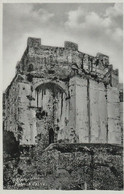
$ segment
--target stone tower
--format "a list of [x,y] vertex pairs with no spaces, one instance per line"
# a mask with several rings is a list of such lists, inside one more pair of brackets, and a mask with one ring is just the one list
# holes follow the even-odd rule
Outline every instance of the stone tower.
[[122,111],[120,111],[119,87],[118,76],[118,70],[113,70],[113,66],[109,64],[109,57],[103,54],[99,53],[94,57],[79,51],[77,44],[68,41],[64,43],[64,47],[59,47],[45,46],[41,44],[41,39],[37,38],[28,38],[27,47],[20,61],[16,67],[16,74],[10,85],[9,85],[4,94],[4,130],[12,131],[17,141],[19,141],[20,145],[34,145],[40,142],[43,148],[47,147],[50,143],[60,142],[67,143],[98,143],[121,144],[122,134],[122,124],[120,119],[122,116]]

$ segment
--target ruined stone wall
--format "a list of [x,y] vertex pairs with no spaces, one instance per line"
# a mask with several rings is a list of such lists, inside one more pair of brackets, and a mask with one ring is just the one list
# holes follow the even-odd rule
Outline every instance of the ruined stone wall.
[[97,143],[101,142],[102,143],[106,143],[107,141],[106,135],[107,133],[107,110],[106,95],[106,90],[104,84],[102,83],[95,82],[94,80],[90,80],[89,83],[89,97],[90,105],[89,109],[90,115],[89,114],[90,120],[90,124],[91,142],[93,143],[97,142]]
[[64,47],[54,47],[41,45],[41,39],[29,38],[27,43],[27,47],[21,59],[16,68],[17,72],[16,74],[17,79],[11,83],[11,87],[8,88],[4,96],[7,96],[5,104],[6,108],[5,115],[5,130],[13,131],[20,144],[33,145],[39,143],[43,149],[48,146],[51,140],[49,140],[50,134],[50,130],[53,130],[54,138],[54,142],[85,143],[91,142],[92,143],[113,143],[120,144],[120,137],[122,136],[122,132],[120,120],[118,78],[118,71],[113,69],[112,65],[109,64],[109,57],[100,53],[99,53],[94,57],[78,51],[78,44],[66,41]]
[[120,144],[121,142],[121,133],[120,116],[120,105],[119,96],[119,92],[118,88],[114,87],[112,87],[108,86],[107,91],[107,101],[108,117],[108,141],[109,143],[113,143]]
[[8,131],[12,131],[15,135],[15,136],[18,141],[18,134],[19,136],[18,129],[18,105],[19,89],[18,82],[16,81],[16,77],[15,77],[12,83],[6,91],[4,97],[4,115],[5,113],[4,118],[4,129]]
[[122,135],[121,140],[122,138],[122,145],[123,143],[123,128],[124,124],[123,117],[123,104],[124,106],[123,97],[123,84],[119,84],[119,92],[120,106],[120,117],[121,127]]
[[35,144],[36,128],[36,121],[35,112],[34,110],[30,108],[31,104],[30,98],[31,96],[31,85],[28,83],[19,83],[19,104],[18,109],[19,107],[19,114],[18,112],[19,118],[21,132],[20,141],[21,144]]
[[107,144],[84,144],[52,144],[42,153],[40,145],[32,149],[30,148],[26,150],[17,158],[11,158],[11,162],[8,162],[7,158],[4,158],[4,189],[17,189],[52,190],[50,189],[57,190],[123,190],[123,162],[122,157],[123,147],[119,146]]
[[[34,112],[33,111],[29,109],[30,102],[28,98],[29,97],[31,92],[29,84],[25,83],[19,81],[18,78],[15,78],[15,79],[9,87],[6,92],[5,103],[5,114],[4,125],[4,129],[8,131],[12,131],[13,132],[15,137],[17,138],[15,139],[21,143],[19,144],[26,144],[35,143],[35,140],[33,140],[35,136],[34,134],[35,134],[34,116]],[[27,135],[27,140],[26,138]]]
[[109,81],[108,75],[110,70],[111,72],[112,70],[112,65],[109,65],[109,57],[104,55],[100,53],[98,53],[96,57],[91,56],[85,53],[78,51],[78,47],[75,43],[69,42],[65,42],[65,43],[64,47],[53,47],[41,45],[41,41],[42,40],[33,38],[28,38],[27,48],[18,66],[17,70],[26,74],[27,73],[31,73],[38,76],[38,74],[40,78],[46,74],[49,78],[52,73],[55,76],[59,77],[59,79],[64,79],[68,77],[69,76],[73,76],[76,71],[79,75],[85,74],[90,76],[88,77],[100,78],[98,79],[104,82],[105,81]]
[[76,97],[75,102],[76,100],[76,107],[75,111],[76,119],[76,132],[78,136],[78,141],[75,142],[82,143],[88,143],[90,141],[89,136],[90,136],[89,131],[89,115],[87,114],[89,114],[88,110],[89,112],[88,102],[89,104],[88,94],[88,90],[87,79],[83,79],[76,77],[75,78],[75,85],[76,89],[75,93]]

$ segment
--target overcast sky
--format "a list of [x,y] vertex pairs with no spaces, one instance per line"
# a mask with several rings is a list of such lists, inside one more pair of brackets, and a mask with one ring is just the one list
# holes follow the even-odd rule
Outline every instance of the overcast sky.
[[26,47],[27,39],[29,37],[34,37],[41,38],[43,45],[63,46],[66,40],[72,41],[79,44],[79,50],[95,56],[97,52],[100,52],[110,56],[110,63],[113,64],[114,68],[119,68],[120,80],[122,83],[123,71],[122,73],[123,47],[123,27],[122,4],[107,3],[79,3],[75,4],[71,3],[65,4],[57,4],[53,3],[43,4],[34,3],[28,4],[15,4],[4,4],[3,9],[3,80],[3,89],[5,89],[10,83],[15,74],[15,68],[17,61],[19,61]]

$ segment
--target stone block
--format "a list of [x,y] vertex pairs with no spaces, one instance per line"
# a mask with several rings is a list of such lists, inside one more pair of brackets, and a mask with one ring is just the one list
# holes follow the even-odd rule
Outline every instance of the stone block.
[[70,49],[76,51],[78,50],[78,45],[75,43],[69,41],[65,41],[64,45],[65,49]]
[[40,46],[41,46],[41,39],[39,38],[35,38],[29,37],[27,41],[27,46],[36,48]]

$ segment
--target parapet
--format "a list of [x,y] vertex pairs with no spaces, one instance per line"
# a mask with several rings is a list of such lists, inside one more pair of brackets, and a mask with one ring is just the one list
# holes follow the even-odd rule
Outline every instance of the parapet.
[[38,38],[29,37],[27,41],[27,46],[32,47],[36,47],[34,48],[41,46],[41,40],[42,39]]
[[[56,68],[59,63],[64,64],[63,67],[64,71],[65,65],[66,64],[68,69],[68,63],[71,64],[71,70],[69,65],[69,70],[68,74],[77,74],[89,76],[92,79],[103,82],[107,84],[111,83],[111,85],[115,87],[118,86],[119,77],[118,74],[118,70],[116,69],[114,70],[112,65],[109,62],[109,56],[99,52],[94,56],[89,55],[85,53],[78,51],[78,44],[74,43],[75,42],[65,41],[64,43],[64,47],[60,47],[52,46],[41,45],[41,38],[29,37],[27,41],[27,48],[24,53],[20,63],[18,64],[16,68],[18,73],[23,72],[37,72],[39,77],[39,70],[44,72],[43,68],[43,64],[47,64],[47,69],[54,68],[52,69]],[[65,74],[63,75],[62,71],[60,70],[58,74],[59,76],[61,73],[61,77],[66,75]],[[39,66],[35,65],[35,61],[37,61],[36,64],[40,64]],[[51,70],[52,74],[57,71],[55,71]],[[67,57],[69,56],[71,52],[71,57]],[[57,54],[58,57],[53,56]],[[37,57],[33,57],[36,55],[37,53]],[[32,64],[33,68],[28,68],[31,67]],[[60,54],[61,57],[59,57]],[[34,49],[31,48],[33,47]],[[71,71],[72,68],[72,73]]]
[[68,41],[65,41],[64,44],[65,49],[70,49],[74,51],[78,51],[78,44]]
[[100,53],[99,52],[95,55],[100,58],[100,57],[104,57],[108,58],[110,57],[102,53]]
[[105,55],[101,53],[97,53],[96,55],[97,59],[98,57],[99,59],[103,64],[104,65],[109,66],[109,56]]

